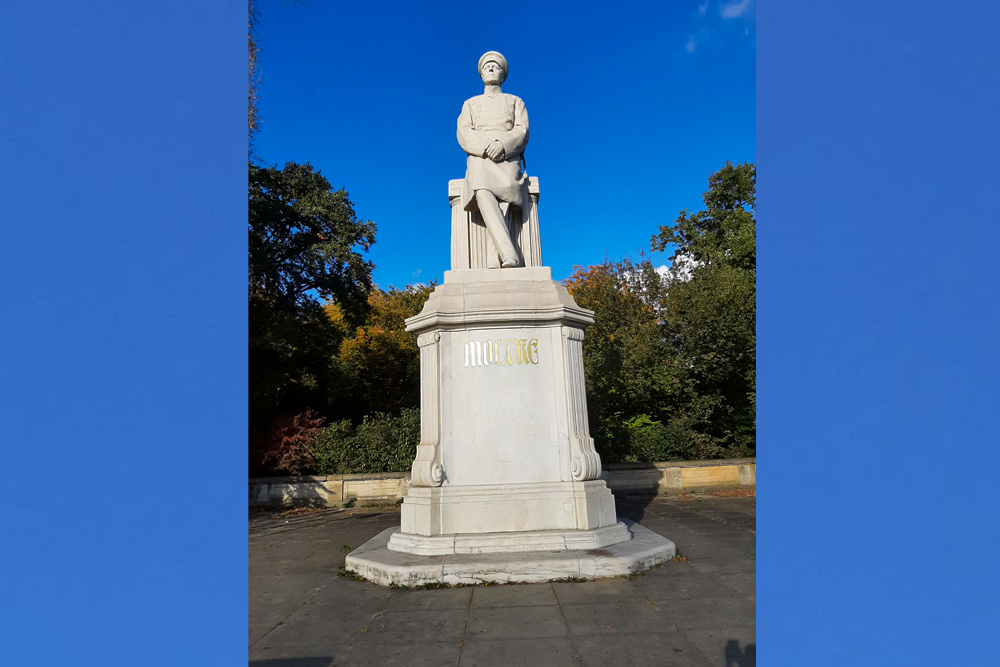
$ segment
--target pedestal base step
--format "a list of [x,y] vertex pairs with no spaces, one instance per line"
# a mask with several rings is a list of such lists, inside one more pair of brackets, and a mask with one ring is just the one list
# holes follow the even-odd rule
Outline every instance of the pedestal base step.
[[388,542],[398,528],[387,529],[349,554],[346,559],[345,568],[368,580],[382,585],[412,587],[434,583],[457,584],[539,582],[571,578],[590,578],[613,577],[637,573],[674,558],[677,550],[673,542],[631,521],[622,520],[618,523],[630,533],[631,538],[602,548],[504,553],[485,553],[424,556],[388,550]]
[[392,533],[387,545],[388,550],[424,556],[462,554],[509,553],[539,551],[563,551],[596,549],[632,539],[624,523],[619,522],[612,525],[589,530],[552,530],[494,533],[476,533],[428,536],[398,532]]

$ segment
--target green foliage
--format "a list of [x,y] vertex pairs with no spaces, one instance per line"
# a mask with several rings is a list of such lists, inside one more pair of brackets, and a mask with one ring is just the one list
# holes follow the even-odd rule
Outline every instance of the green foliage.
[[329,425],[315,439],[315,453],[316,469],[319,474],[340,474],[408,471],[415,456],[420,437],[420,417],[418,409],[410,408],[402,410],[398,416],[383,413],[367,414],[358,426],[353,426],[349,420],[342,420]]
[[748,455],[755,450],[755,368],[756,364],[755,347],[755,272],[730,266],[710,264],[697,269],[693,280],[672,286],[665,301],[664,329],[675,342],[679,359],[683,362],[699,396],[708,401],[705,433],[710,435],[737,455]]
[[682,405],[672,417],[666,422],[653,421],[648,415],[639,415],[625,421],[624,426],[628,452],[624,462],[649,462],[710,459],[724,457],[731,453],[710,436],[702,432],[700,420],[691,413],[697,414],[694,406]]
[[752,455],[755,450],[755,196],[755,168],[753,164],[728,165],[711,176],[704,200],[708,210],[693,214],[683,210],[673,227],[663,227],[653,241],[654,251],[675,243],[674,264],[688,262],[691,275],[662,278],[646,257],[637,262],[626,259],[578,270],[565,282],[578,304],[595,311],[595,324],[588,329],[583,346],[590,428],[603,461],[610,463],[697,459]]
[[251,299],[277,298],[302,307],[318,305],[317,297],[339,303],[349,312],[361,312],[371,286],[372,263],[364,260],[360,253],[368,250],[375,240],[375,223],[357,220],[346,190],[334,191],[327,180],[309,164],[301,165],[289,162],[283,170],[250,165],[249,224],[249,279]]
[[673,227],[661,227],[659,235],[653,238],[654,249],[662,249],[669,243],[678,243],[673,257],[691,257],[697,262],[690,281],[674,280],[669,286],[663,302],[665,334],[674,342],[680,362],[684,364],[700,397],[707,399],[710,410],[704,431],[734,455],[749,455],[755,451],[756,411],[756,262],[755,165],[748,163],[736,166],[728,163],[708,179],[710,187],[703,197],[707,210],[692,215],[683,210]]
[[602,460],[607,463],[618,463],[713,458],[725,455],[725,447],[707,432],[706,423],[711,416],[712,397],[700,396],[684,360],[679,354],[673,340],[665,334],[662,305],[667,296],[667,285],[647,258],[637,263],[625,259],[578,270],[567,280],[567,287],[578,304],[595,312],[595,322],[587,331],[583,346],[590,428]]
[[[344,191],[335,192],[309,165],[288,164],[283,170],[250,166],[250,322],[251,428],[258,446],[257,463],[267,450],[272,470],[335,474],[409,471],[419,439],[419,351],[413,336],[405,332],[404,320],[419,313],[435,285],[371,290],[371,264],[361,256],[374,241],[374,224],[358,221]],[[583,344],[590,429],[604,462],[642,462],[746,456],[755,453],[755,263],[755,166],[728,164],[710,177],[704,212],[682,211],[674,225],[662,227],[651,243],[655,251],[674,247],[675,266],[686,262],[691,272],[662,277],[647,257],[578,268],[565,284],[579,305],[596,312]],[[305,413],[310,408],[330,421],[321,431],[315,414],[294,434],[279,415]]]
[[341,306],[347,322],[354,323],[363,319],[371,286],[372,264],[361,256],[374,242],[375,224],[358,220],[345,190],[333,191],[328,181],[309,165],[287,164],[284,169],[249,164],[249,244],[248,273],[249,295],[249,352],[251,433],[266,431],[276,414],[294,414],[310,408],[327,415],[331,394],[340,381],[331,362],[342,340],[321,307],[321,299]]
[[[399,290],[391,286],[388,291],[374,290],[368,298],[368,314],[363,324],[344,336],[336,362],[341,380],[339,394],[336,398],[340,415],[352,419],[356,424],[365,415],[380,412],[395,414],[406,408],[416,408],[419,404],[419,350],[413,335],[405,332],[405,319],[418,314],[434,288],[432,284],[427,286],[412,286]],[[334,307],[326,310],[333,323],[342,320],[341,312]]]
[[756,261],[755,183],[756,177],[755,165],[748,163],[735,166],[728,162],[725,167],[709,176],[709,189],[702,195],[707,210],[692,214],[686,210],[682,211],[673,226],[661,226],[658,234],[651,238],[652,250],[662,251],[672,244],[677,244],[671,260],[675,260],[679,257],[688,257],[700,264],[724,264],[755,271]]
[[614,263],[608,262],[585,269],[579,267],[567,281],[567,288],[579,305],[595,311],[595,323],[587,329],[583,347],[590,427],[605,462],[618,462],[635,460],[630,454],[626,424],[627,420],[640,414],[650,415],[657,420],[669,419],[669,409],[678,401],[669,399],[682,390],[681,375],[672,363],[670,344],[662,338],[655,305],[662,290],[661,279],[647,260],[638,264],[627,259]]

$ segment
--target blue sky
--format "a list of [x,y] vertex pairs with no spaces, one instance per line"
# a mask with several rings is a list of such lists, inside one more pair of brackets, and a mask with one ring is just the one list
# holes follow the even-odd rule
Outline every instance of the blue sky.
[[[685,208],[699,210],[709,174],[729,162],[755,161],[755,64],[756,30],[753,2],[601,3],[541,3],[516,16],[499,9],[472,11],[468,3],[300,3],[266,0],[260,3],[261,129],[254,146],[265,163],[310,162],[336,187],[347,188],[359,217],[378,224],[377,242],[371,252],[375,282],[384,287],[439,279],[450,266],[447,180],[464,177],[465,160],[454,134],[462,101],[483,91],[475,68],[482,52],[498,49],[507,58],[511,72],[503,90],[524,98],[531,122],[526,171],[541,181],[540,219],[544,260],[558,280],[570,275],[574,265],[588,265],[648,250],[649,238]],[[659,266],[670,254],[652,256]]]

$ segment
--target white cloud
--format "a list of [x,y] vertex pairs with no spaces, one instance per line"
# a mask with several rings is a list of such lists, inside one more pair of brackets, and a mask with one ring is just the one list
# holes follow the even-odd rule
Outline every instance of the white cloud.
[[692,34],[689,38],[686,44],[685,43],[685,48],[689,53],[694,51],[696,46],[696,39]]
[[662,265],[656,268],[657,273],[661,275],[667,281],[678,280],[686,282],[692,279],[694,269],[701,265],[688,255],[680,255],[673,261],[672,266]]
[[416,269],[411,275],[412,278],[417,278],[421,275],[422,271],[422,269]]
[[698,9],[700,15],[705,15],[707,11],[708,5],[708,0],[706,0],[703,4],[699,4]]
[[751,0],[740,0],[723,4],[720,8],[720,16],[724,19],[731,19],[740,17],[746,14],[750,7]]

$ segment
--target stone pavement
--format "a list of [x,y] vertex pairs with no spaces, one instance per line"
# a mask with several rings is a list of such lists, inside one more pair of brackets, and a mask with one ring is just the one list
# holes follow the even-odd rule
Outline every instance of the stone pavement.
[[250,525],[249,656],[251,667],[286,667],[450,665],[470,666],[647,665],[746,667],[755,666],[755,497],[693,496],[650,499],[618,498],[618,516],[629,518],[675,542],[682,559],[630,579],[414,590],[392,589],[337,576],[348,548],[356,547],[387,527],[400,524],[398,508],[373,508],[306,510],[253,514]]

